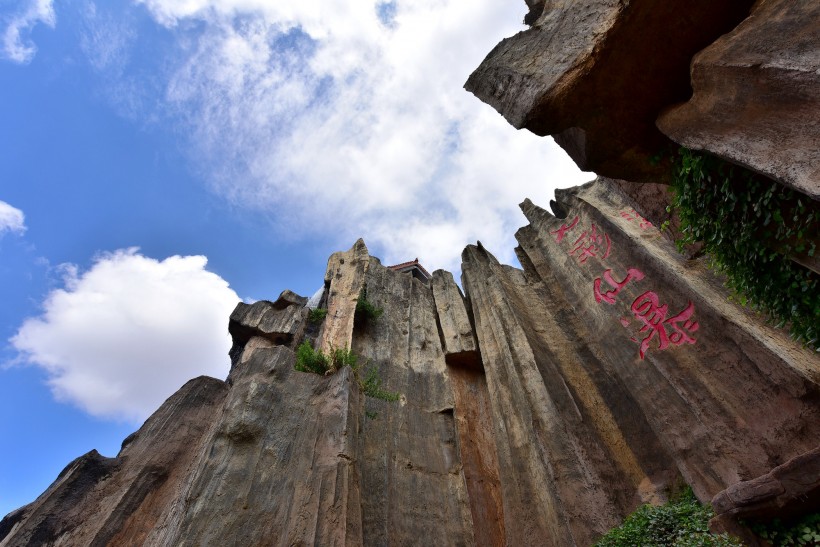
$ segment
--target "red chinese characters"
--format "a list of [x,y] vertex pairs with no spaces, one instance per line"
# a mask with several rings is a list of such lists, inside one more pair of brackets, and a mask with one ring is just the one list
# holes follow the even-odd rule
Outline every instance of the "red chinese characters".
[[[657,336],[657,350],[665,350],[669,345],[696,344],[696,339],[691,335],[699,329],[699,324],[691,319],[694,312],[694,305],[690,301],[684,310],[674,316],[667,318],[668,308],[666,304],[660,305],[658,295],[651,291],[647,291],[633,301],[631,309],[636,318],[644,324],[638,333],[648,333],[640,342],[639,357],[643,359],[653,339]],[[671,326],[671,332],[666,328]]]
[[566,223],[556,230],[550,232],[550,234],[556,234],[556,242],[559,243],[563,240],[567,232],[574,228],[578,224],[579,218],[577,215],[568,226]]
[[599,232],[596,225],[592,224],[590,229],[583,232],[579,238],[575,241],[574,246],[570,254],[578,258],[579,263],[585,263],[589,257],[597,257],[603,260],[609,256],[611,248],[611,242],[608,234]]
[[620,283],[614,280],[611,274],[612,270],[608,269],[603,273],[602,277],[614,289],[606,292],[601,292],[601,284],[602,278],[595,278],[593,285],[595,301],[599,303],[604,302],[611,304],[615,304],[615,297],[628,282],[632,280],[640,280],[644,278],[644,274],[635,268],[628,269],[626,277]]
[[643,217],[633,209],[629,210],[624,210],[620,212],[620,216],[624,218],[629,221],[639,221],[639,225],[641,229],[646,229],[652,226],[652,223]]
[[[694,334],[699,328],[699,323],[693,320],[695,309],[691,300],[682,311],[670,317],[668,304],[662,304],[656,292],[647,290],[633,301],[630,308],[631,313],[640,325],[632,340],[639,344],[639,356],[642,361],[651,347],[655,347],[659,351],[663,351],[671,345],[696,344]],[[612,250],[611,237],[592,222],[574,241],[568,249],[568,254],[576,258],[579,264],[585,264],[590,257],[604,261],[609,257]],[[593,281],[593,295],[596,302],[614,305],[620,292],[631,283],[645,280],[645,274],[636,268],[627,268],[625,275],[620,281],[614,277],[612,269],[607,269]],[[549,232],[559,244],[572,232],[572,238],[582,229],[579,225],[580,217],[576,215],[570,222],[564,223],[557,229]],[[653,225],[632,209],[620,211],[620,216],[631,222],[638,222],[641,229],[647,229]],[[619,322],[628,330],[633,320],[627,315],[619,318]]]

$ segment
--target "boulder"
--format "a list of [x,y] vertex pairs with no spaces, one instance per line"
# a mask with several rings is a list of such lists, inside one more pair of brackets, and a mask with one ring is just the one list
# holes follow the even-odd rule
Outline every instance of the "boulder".
[[820,199],[820,3],[785,0],[762,0],[756,3],[751,15],[735,29],[717,40],[694,57],[691,68],[691,79],[694,92],[690,100],[663,113],[657,120],[658,127],[674,141],[690,148],[707,151],[767,176],[816,199]]
[[641,0],[582,0],[574,2],[529,2],[529,7],[540,13],[532,27],[504,40],[495,47],[468,79],[465,88],[496,109],[517,129],[525,128],[538,135],[553,135],[581,169],[609,177],[642,182],[664,182],[667,171],[667,164],[654,164],[649,159],[672,144],[655,126],[655,120],[664,108],[687,99],[690,95],[689,64],[693,55],[739,23],[747,15],[752,2],[748,0],[726,2],[670,0],[661,2]]

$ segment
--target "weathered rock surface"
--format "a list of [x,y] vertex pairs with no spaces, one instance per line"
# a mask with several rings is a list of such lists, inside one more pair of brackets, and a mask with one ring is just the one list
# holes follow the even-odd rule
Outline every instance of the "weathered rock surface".
[[213,427],[179,500],[147,538],[150,545],[330,545],[359,544],[361,540],[358,480],[355,464],[359,413],[359,391],[349,368],[329,378],[294,371],[293,351],[256,337],[250,341],[231,373],[232,386],[219,414],[213,417]]
[[125,439],[122,449],[116,458],[104,458],[94,451],[82,456],[67,466],[53,484],[37,500],[7,516],[0,524],[0,546],[11,547],[26,545],[132,545],[142,543],[164,515],[170,510],[180,492],[185,488],[188,477],[187,469],[196,459],[211,425],[214,412],[220,407],[227,391],[227,384],[214,378],[200,377],[190,381],[164,403],[137,432]]
[[307,302],[307,298],[301,297],[286,289],[275,302],[262,300],[249,305],[241,302],[237,304],[229,319],[229,332],[236,344],[244,345],[252,336],[261,336],[276,344],[289,344],[302,326],[306,313],[303,308]]
[[761,0],[756,3],[751,15],[736,28],[696,55],[692,63],[691,80],[695,95],[686,103],[671,109],[658,119],[658,127],[673,140],[690,148],[706,150],[793,187],[816,199],[820,199],[820,3],[783,0]]
[[[285,292],[277,301],[238,306],[231,318],[232,368],[226,382],[198,377],[169,399],[123,447],[116,459],[90,453],[71,463],[44,495],[0,521],[0,546],[37,545],[589,545],[643,502],[661,502],[685,481],[704,502],[713,499],[722,526],[736,525],[737,516],[799,511],[817,498],[817,454],[820,435],[820,358],[726,299],[726,291],[700,260],[686,260],[634,209],[618,183],[602,179],[583,187],[557,193],[563,220],[527,201],[521,206],[530,223],[516,233],[521,269],[502,265],[483,246],[468,246],[462,255],[464,297],[449,273],[437,270],[429,284],[382,266],[359,240],[351,250],[330,257],[326,278],[328,314],[319,332],[309,332],[304,298]],[[360,365],[323,376],[294,371],[294,346],[315,336],[318,348],[351,347]],[[383,313],[378,319],[354,322],[356,302],[362,290]],[[367,395],[361,380],[377,370],[381,392],[398,394],[397,402]]]
[[442,344],[447,362],[451,364],[458,362],[466,364],[473,362],[479,362],[478,348],[462,294],[455,282],[451,273],[443,270],[436,270],[431,280]]
[[539,14],[531,28],[499,43],[469,78],[465,88],[496,109],[516,128],[525,128],[539,135],[553,135],[583,171],[594,171],[600,175],[642,182],[656,182],[665,175],[664,165],[653,166],[648,160],[671,143],[655,128],[655,120],[664,108],[687,99],[689,95],[689,64],[693,55],[739,23],[748,13],[752,1],[714,2],[704,0],[651,2],[647,1],[583,0],[574,2],[527,2],[532,14]]
[[318,348],[325,352],[329,352],[336,348],[351,348],[353,326],[356,307],[361,290],[364,285],[364,275],[370,262],[367,248],[363,240],[359,239],[349,251],[334,253],[329,259],[325,276],[325,286],[329,288],[327,304],[328,318],[320,334]]

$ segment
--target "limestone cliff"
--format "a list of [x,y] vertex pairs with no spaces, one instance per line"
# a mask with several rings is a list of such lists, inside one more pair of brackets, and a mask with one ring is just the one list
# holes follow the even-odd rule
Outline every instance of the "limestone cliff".
[[[820,427],[820,358],[728,300],[720,281],[698,260],[686,260],[658,230],[634,211],[617,184],[603,179],[559,194],[560,219],[526,200],[521,207],[530,223],[517,232],[520,268],[503,265],[479,244],[463,251],[463,294],[448,272],[435,271],[429,283],[383,267],[361,242],[329,259],[323,304],[329,312],[320,326],[310,323],[305,299],[287,291],[275,302],[239,304],[228,325],[234,339],[231,373],[226,381],[198,377],[181,388],[124,445],[116,459],[90,453],[71,463],[39,499],[7,516],[0,524],[0,545],[589,545],[643,502],[660,502],[685,482],[733,523],[733,515],[765,506],[793,508],[817,501]],[[304,339],[326,349],[348,345],[367,368],[376,367],[384,388],[401,395],[396,402],[366,396],[351,367],[326,376],[294,371],[294,350]],[[354,319],[361,288],[384,315],[365,323]]]
[[[681,144],[710,152],[818,199],[820,128],[818,3],[769,0],[727,2],[693,1],[527,0],[529,29],[499,44],[470,78],[466,86],[518,127],[554,136],[580,166],[605,176],[583,187],[559,191],[551,213],[527,200],[520,205],[529,223],[516,233],[519,267],[500,264],[479,242],[462,252],[462,291],[448,271],[435,271],[428,282],[381,265],[360,239],[349,251],[332,254],[324,277],[323,320],[307,308],[308,299],[285,290],[277,300],[238,305],[229,320],[232,370],[225,381],[202,377],[189,381],[126,440],[115,459],[93,451],[70,463],[40,498],[0,520],[0,547],[31,545],[590,545],[642,503],[659,503],[687,484],[717,511],[712,528],[746,534],[739,518],[804,514],[820,507],[820,356],[730,300],[722,282],[695,252],[681,256],[655,226],[666,213],[668,165],[648,161],[657,152]],[[348,348],[360,363],[323,376],[294,370],[302,343],[325,353]],[[363,321],[356,310],[365,296],[383,315]],[[372,397],[366,374],[399,399]]]

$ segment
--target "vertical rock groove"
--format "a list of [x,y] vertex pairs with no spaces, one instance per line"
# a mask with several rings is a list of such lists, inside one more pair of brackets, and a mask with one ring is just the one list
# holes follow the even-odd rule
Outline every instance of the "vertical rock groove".
[[[437,270],[428,283],[382,266],[361,242],[329,259],[326,279],[328,314],[321,328],[307,327],[306,299],[285,290],[277,301],[238,305],[230,320],[232,369],[226,382],[200,377],[180,388],[124,445],[116,459],[90,453],[71,463],[44,495],[0,521],[0,547],[41,544],[248,545],[589,545],[642,503],[661,503],[685,481],[704,502],[714,497],[722,529],[735,529],[738,516],[780,508],[796,514],[818,495],[816,481],[794,479],[813,475],[820,435],[820,358],[726,299],[726,291],[700,260],[686,260],[631,206],[617,183],[603,179],[558,195],[561,220],[527,200],[521,205],[529,224],[516,232],[521,269],[500,264],[483,246],[468,246],[462,254],[463,295],[450,273]],[[318,349],[350,347],[359,364],[324,376],[295,371],[294,346],[315,339]],[[400,394],[397,402],[365,395],[362,379],[375,369],[384,391]],[[366,321],[353,321],[361,288],[383,315]]]

